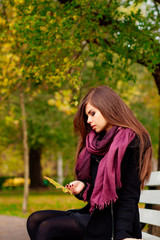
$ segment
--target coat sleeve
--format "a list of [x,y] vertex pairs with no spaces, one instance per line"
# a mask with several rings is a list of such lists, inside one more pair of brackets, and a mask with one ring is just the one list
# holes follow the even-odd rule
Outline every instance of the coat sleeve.
[[87,188],[87,193],[86,197],[85,202],[89,202],[90,200],[91,195],[93,190],[93,184],[90,183],[82,180],[79,181],[82,181],[85,185],[84,189],[78,194],[74,196],[80,200],[83,200],[84,201],[83,195],[85,192]]
[[135,222],[135,218],[138,223],[136,224],[139,224],[139,216],[137,216],[138,210],[138,205],[140,194],[140,182],[138,166],[139,166],[139,143],[137,147],[137,145],[133,144],[134,142],[130,145],[129,145],[122,161],[121,168],[121,175],[122,187],[121,189],[117,191],[118,197],[118,199],[115,205],[116,205],[116,209],[115,230],[116,240],[119,240],[127,238],[132,238],[133,236],[133,229]]
[[87,186],[87,182],[85,181],[79,180],[82,181],[85,185],[84,189],[78,194],[74,196],[76,197],[76,198],[80,200],[83,200],[83,194],[86,189]]

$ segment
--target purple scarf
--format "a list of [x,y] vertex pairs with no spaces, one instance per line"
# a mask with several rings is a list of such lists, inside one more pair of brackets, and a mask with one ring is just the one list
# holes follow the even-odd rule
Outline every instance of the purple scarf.
[[83,195],[84,202],[87,200],[87,195],[89,191],[91,186],[89,183],[91,178],[90,175],[90,164],[91,154],[100,155],[104,155],[99,164],[94,187],[90,200],[91,207],[90,211],[92,212],[94,208],[104,209],[104,207],[108,205],[113,201],[115,202],[117,198],[116,189],[121,187],[121,162],[125,153],[127,147],[135,137],[135,133],[131,129],[114,126],[108,131],[106,133],[103,138],[99,140],[100,135],[91,130],[89,134],[87,135],[86,140],[86,146],[80,153],[77,161],[76,168],[76,175],[78,180],[83,180],[87,182],[87,187]]

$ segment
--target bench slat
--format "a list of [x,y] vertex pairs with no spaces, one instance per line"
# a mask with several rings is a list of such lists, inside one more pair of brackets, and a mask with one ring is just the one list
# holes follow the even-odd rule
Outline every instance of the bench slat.
[[150,234],[143,232],[142,233],[142,239],[147,240],[160,240],[160,238],[156,236],[154,236]]
[[160,204],[160,190],[144,190],[141,192],[140,201],[142,203],[156,204]]
[[153,225],[160,226],[160,211],[156,210],[146,209],[139,208],[140,216],[140,222],[145,223],[151,224]]
[[[142,223],[146,223],[157,226],[160,226],[160,211],[158,210],[151,209],[139,208],[140,216],[140,220]],[[149,189],[151,190],[145,190],[141,191],[140,201],[141,203],[150,204],[160,204],[160,190],[153,190]],[[160,171],[154,171],[156,172],[152,172],[151,175],[149,182],[148,182],[144,185],[149,186],[160,186]],[[160,240],[160,238],[156,236],[149,234],[145,232],[142,232],[142,239],[147,240]]]
[[144,185],[148,186],[159,186],[160,184],[160,171],[154,171],[156,172],[152,172],[150,178],[149,182]]

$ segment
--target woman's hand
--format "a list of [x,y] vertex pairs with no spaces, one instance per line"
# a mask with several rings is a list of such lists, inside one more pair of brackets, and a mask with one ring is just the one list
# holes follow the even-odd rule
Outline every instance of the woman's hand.
[[78,194],[84,189],[85,185],[83,182],[76,180],[72,182],[71,182],[65,186],[67,189],[71,191],[73,195],[77,195]]

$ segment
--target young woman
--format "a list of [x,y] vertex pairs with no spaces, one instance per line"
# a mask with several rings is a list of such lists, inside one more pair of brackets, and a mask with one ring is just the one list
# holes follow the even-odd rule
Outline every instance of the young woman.
[[36,212],[31,215],[27,222],[27,228],[31,240],[113,240],[141,239],[141,232],[139,218],[138,205],[140,193],[140,188],[149,177],[151,172],[151,163],[152,151],[150,137],[147,131],[135,117],[132,112],[118,95],[110,88],[106,86],[99,86],[99,87],[91,89],[82,101],[74,118],[74,127],[80,136],[77,150],[76,173],[76,180],[70,183],[66,186],[78,198],[89,202],[84,208],[66,211],[49,210]]

